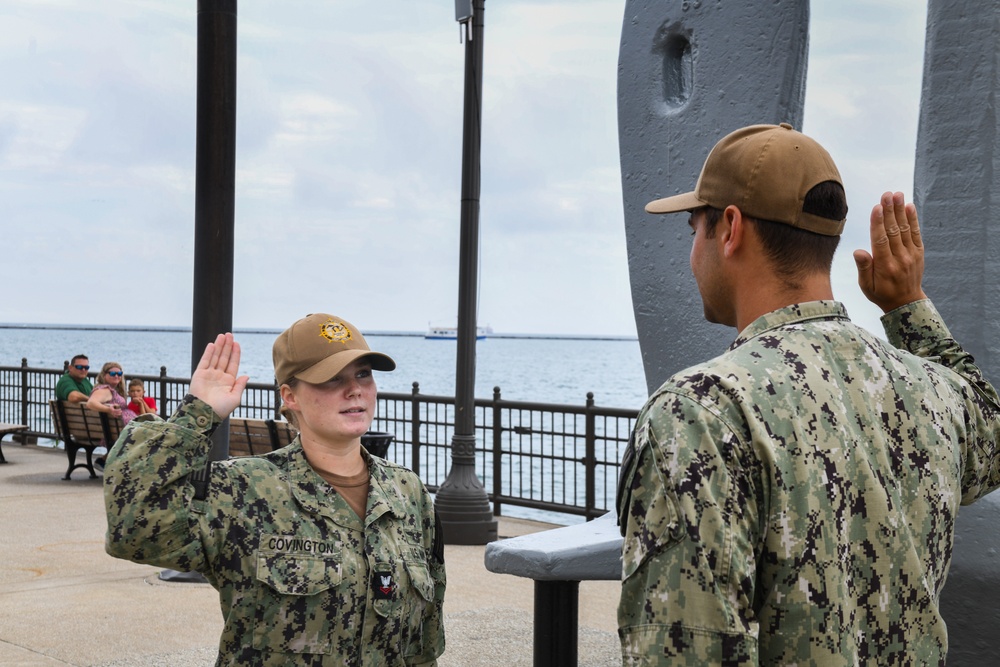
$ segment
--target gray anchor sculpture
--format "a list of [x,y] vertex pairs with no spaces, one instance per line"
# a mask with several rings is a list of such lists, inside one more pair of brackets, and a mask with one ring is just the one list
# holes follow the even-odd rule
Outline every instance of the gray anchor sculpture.
[[[808,0],[782,0],[762,6],[752,3],[722,3],[697,0],[665,2],[627,1],[619,55],[618,100],[619,138],[625,221],[634,310],[649,392],[673,373],[723,351],[735,336],[730,328],[706,323],[689,265],[690,241],[686,225],[671,225],[643,211],[647,201],[691,190],[708,150],[724,135],[747,124],[788,122],[800,129],[803,115],[808,41]],[[754,30],[733,30],[733,26],[754,25]]]
[[[650,392],[673,373],[721,352],[735,337],[733,330],[706,323],[688,263],[690,244],[686,225],[670,225],[644,212],[645,202],[691,189],[710,148],[725,133],[748,124],[788,122],[801,128],[807,60],[809,1],[787,0],[766,3],[722,3],[705,0],[626,1],[619,57],[618,106],[624,213],[633,305],[648,387]],[[997,69],[1000,40],[1000,4],[993,0],[929,0],[914,192],[928,249],[925,285],[955,335],[993,382],[1000,383],[1000,227],[994,219],[992,203],[1000,197],[1000,119],[994,99],[1000,91]],[[949,663],[977,666],[995,665],[1000,644],[1000,494],[995,493],[962,510],[958,518],[952,568],[942,598],[942,611],[950,631]]]
[[[915,164],[914,195],[927,245],[925,285],[956,339],[969,351],[985,374],[995,385],[1000,384],[1000,225],[995,216],[995,203],[1000,206],[1000,121],[994,101],[1000,90],[996,64],[1000,51],[1000,5],[994,0],[929,0],[928,7],[922,93]],[[996,665],[1000,644],[1000,492],[994,492],[973,505],[962,508],[957,519],[952,563],[940,607],[949,629],[949,664],[976,666]]]

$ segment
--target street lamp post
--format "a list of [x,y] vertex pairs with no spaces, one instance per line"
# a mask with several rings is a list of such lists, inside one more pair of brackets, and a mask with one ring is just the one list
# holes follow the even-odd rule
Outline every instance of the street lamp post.
[[452,466],[447,477],[435,495],[435,505],[442,523],[445,542],[449,544],[485,544],[497,539],[497,522],[493,517],[487,493],[475,470],[475,353],[477,333],[477,298],[479,227],[481,120],[484,0],[456,0],[456,18],[466,27],[462,186],[455,410],[455,427],[452,442]]

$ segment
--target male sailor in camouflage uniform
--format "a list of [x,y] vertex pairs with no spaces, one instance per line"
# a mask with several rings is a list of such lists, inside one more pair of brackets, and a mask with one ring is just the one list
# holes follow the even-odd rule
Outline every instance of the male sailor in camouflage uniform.
[[365,452],[359,441],[370,425],[376,408],[376,388],[371,369],[392,370],[396,364],[388,356],[372,352],[354,325],[332,315],[316,314],[301,319],[279,336],[274,346],[275,371],[284,404],[300,432],[289,446],[259,457],[240,457],[211,464],[207,498],[197,500],[190,475],[205,468],[212,430],[239,405],[248,377],[238,375],[240,351],[231,334],[220,335],[207,349],[191,379],[190,393],[167,422],[147,414],[134,420],[113,448],[105,470],[105,496],[109,527],[105,549],[113,556],[173,569],[200,572],[218,590],[225,623],[216,664],[231,666],[393,667],[434,664],[444,649],[442,607],[445,588],[443,549],[430,496],[415,473]]
[[745,127],[723,138],[708,156],[694,192],[649,203],[649,213],[690,212],[691,264],[708,320],[738,328],[739,335],[725,354],[671,376],[645,404],[624,462],[617,506],[624,540],[619,622],[624,665],[944,665],[948,636],[937,606],[950,561],[958,505],[972,502],[1000,484],[1000,406],[996,392],[954,339],[922,289],[923,251],[916,212],[900,193],[885,193],[870,215],[872,252],[854,251],[862,292],[886,313],[882,320],[890,345],[851,323],[843,306],[833,300],[829,268],[848,212],[841,179],[832,159],[819,144],[786,125]]

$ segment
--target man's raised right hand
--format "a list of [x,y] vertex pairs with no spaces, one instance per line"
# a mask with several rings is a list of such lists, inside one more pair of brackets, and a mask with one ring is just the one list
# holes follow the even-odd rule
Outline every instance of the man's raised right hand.
[[858,271],[859,286],[867,298],[886,312],[927,297],[921,286],[924,267],[924,253],[916,209],[912,203],[907,204],[902,193],[884,192],[880,201],[872,210],[870,227],[871,253],[862,249],[855,250],[853,254]]

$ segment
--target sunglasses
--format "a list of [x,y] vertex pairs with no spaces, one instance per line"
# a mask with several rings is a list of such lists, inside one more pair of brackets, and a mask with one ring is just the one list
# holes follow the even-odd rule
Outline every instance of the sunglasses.
[[115,377],[119,377],[123,375],[123,371],[108,371],[107,375]]
[[73,367],[77,370],[89,370],[90,366],[88,365],[81,365],[77,364]]

